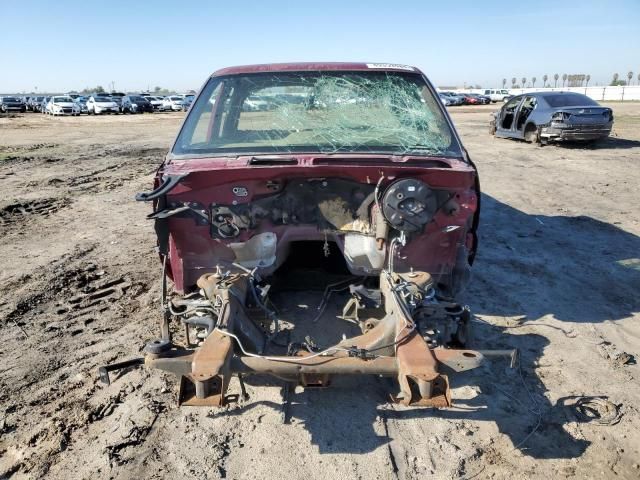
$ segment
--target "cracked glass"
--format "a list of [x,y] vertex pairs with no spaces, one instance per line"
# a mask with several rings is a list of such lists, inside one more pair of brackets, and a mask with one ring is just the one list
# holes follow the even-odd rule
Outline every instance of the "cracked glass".
[[368,71],[352,72],[298,72],[243,74],[211,78],[192,108],[173,149],[175,155],[229,155],[297,153],[388,153],[400,155],[417,155],[462,157],[461,149],[443,114],[438,100],[427,86],[422,76],[415,73]]

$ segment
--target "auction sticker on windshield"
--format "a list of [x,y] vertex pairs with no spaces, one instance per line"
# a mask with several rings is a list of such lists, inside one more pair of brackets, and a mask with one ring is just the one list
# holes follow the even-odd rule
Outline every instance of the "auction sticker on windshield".
[[416,71],[413,67],[406,65],[399,64],[383,63],[368,63],[366,68],[379,69],[394,69],[410,71]]

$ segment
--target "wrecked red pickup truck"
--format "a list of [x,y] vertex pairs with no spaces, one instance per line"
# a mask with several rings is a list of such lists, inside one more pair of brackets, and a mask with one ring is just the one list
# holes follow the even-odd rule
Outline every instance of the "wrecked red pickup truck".
[[[470,310],[454,300],[465,284],[476,252],[480,194],[478,175],[431,83],[416,67],[391,64],[329,63],[293,63],[226,68],[213,74],[202,88],[185,119],[173,148],[157,172],[154,191],[138,194],[137,200],[153,202],[153,213],[163,271],[163,310],[159,338],[146,344],[144,365],[176,374],[180,382],[179,403],[186,405],[224,405],[231,377],[237,374],[243,392],[245,375],[266,374],[307,387],[326,387],[336,375],[369,374],[397,377],[399,389],[391,398],[406,405],[448,406],[451,402],[447,373],[477,368],[488,355],[465,349],[471,320]],[[173,294],[168,294],[167,277],[173,282]]]

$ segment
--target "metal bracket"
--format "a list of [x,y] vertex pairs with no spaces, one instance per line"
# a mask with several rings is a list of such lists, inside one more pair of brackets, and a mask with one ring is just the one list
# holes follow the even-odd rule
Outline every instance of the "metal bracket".
[[109,372],[116,371],[135,366],[143,365],[145,360],[142,358],[135,358],[130,360],[125,361],[111,364],[99,367],[98,371],[99,375],[100,381],[107,385],[110,385],[111,381],[109,374]]

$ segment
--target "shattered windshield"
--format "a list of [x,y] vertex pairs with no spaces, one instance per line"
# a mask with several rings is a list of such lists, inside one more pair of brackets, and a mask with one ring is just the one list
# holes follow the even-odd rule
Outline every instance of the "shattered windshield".
[[212,78],[192,108],[172,152],[178,155],[208,154],[213,155],[310,152],[333,153],[356,153],[360,152],[448,156],[461,157],[461,150],[442,112],[440,104],[419,74],[402,72],[295,72],[251,74]]

